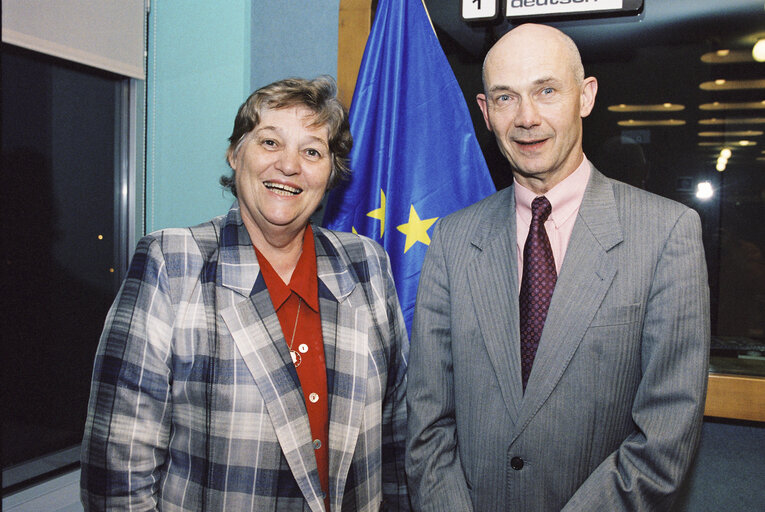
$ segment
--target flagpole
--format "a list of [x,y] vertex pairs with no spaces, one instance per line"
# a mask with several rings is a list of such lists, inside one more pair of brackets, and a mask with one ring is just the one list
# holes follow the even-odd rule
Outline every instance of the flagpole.
[[425,0],[421,0],[422,4],[431,27],[434,33],[437,36],[432,20],[429,14],[429,12],[425,3]]

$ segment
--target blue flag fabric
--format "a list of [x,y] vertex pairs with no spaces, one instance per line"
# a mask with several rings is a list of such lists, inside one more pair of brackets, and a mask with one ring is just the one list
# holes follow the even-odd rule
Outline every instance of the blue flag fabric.
[[407,328],[411,328],[420,270],[429,242],[433,224],[440,218],[491,194],[495,189],[477,140],[464,97],[437,39],[421,0],[380,0],[361,64],[350,112],[350,124],[355,144],[349,158],[353,177],[329,194],[323,224],[330,229],[358,232],[380,242],[388,252]]

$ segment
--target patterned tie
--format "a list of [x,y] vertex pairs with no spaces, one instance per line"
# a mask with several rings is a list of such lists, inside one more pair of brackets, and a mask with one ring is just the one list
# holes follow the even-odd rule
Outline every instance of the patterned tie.
[[557,279],[555,264],[549,240],[544,225],[552,210],[551,204],[543,195],[534,199],[532,203],[532,218],[523,254],[523,273],[519,298],[522,381],[524,392],[526,387],[546,318],[550,301]]

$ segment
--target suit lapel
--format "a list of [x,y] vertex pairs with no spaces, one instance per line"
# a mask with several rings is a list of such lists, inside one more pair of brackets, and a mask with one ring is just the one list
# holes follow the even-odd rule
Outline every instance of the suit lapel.
[[479,327],[497,378],[501,392],[511,418],[515,418],[523,396],[520,372],[519,315],[517,296],[518,284],[516,241],[515,199],[512,187],[503,190],[504,196],[490,213],[482,227],[473,237],[472,244],[482,252],[468,266],[468,277]]
[[613,280],[617,270],[614,255],[608,252],[623,240],[622,230],[611,185],[594,167],[580,207],[555,289],[517,423],[516,435],[524,428],[550,395],[571,360]]
[[218,290],[217,294],[220,313],[233,339],[261,394],[283,453],[297,484],[312,510],[317,511],[322,509],[321,489],[304,398],[294,366],[268,291],[259,275],[259,266],[246,229],[242,223],[237,210],[233,220],[230,213],[223,231],[218,267]]
[[366,401],[368,358],[368,330],[369,316],[363,302],[356,303],[353,298],[364,294],[351,294],[359,283],[358,276],[353,275],[351,262],[346,260],[345,249],[332,233],[314,227],[319,283],[319,298],[328,378],[330,427],[329,432],[329,462],[331,506],[336,510],[340,509],[348,473],[357,444]]

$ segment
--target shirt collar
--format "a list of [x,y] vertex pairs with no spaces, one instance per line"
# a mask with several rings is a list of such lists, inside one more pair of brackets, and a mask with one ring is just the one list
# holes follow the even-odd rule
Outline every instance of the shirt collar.
[[263,277],[270,294],[275,310],[279,309],[294,291],[314,312],[319,312],[318,295],[318,282],[315,246],[312,228],[309,224],[305,230],[304,234],[302,252],[291,277],[289,285],[285,284],[268,260],[255,248],[256,253]]
[[[543,195],[550,201],[552,209],[549,219],[553,221],[557,229],[564,224],[569,218],[573,214],[577,211],[583,197],[592,170],[589,162],[585,156],[580,165],[567,177]],[[530,221],[531,217],[531,203],[538,196],[531,190],[522,185],[514,178],[516,206],[516,210],[522,219]]]

